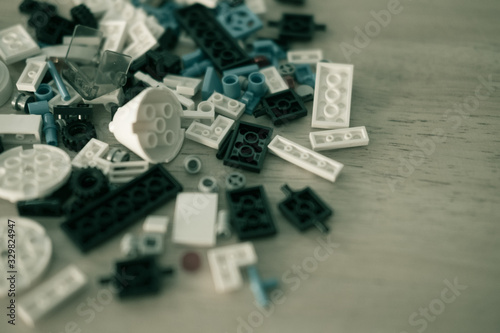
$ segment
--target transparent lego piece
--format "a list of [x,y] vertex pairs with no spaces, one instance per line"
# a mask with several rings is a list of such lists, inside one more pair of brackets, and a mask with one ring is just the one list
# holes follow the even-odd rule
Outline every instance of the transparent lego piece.
[[115,52],[119,52],[123,49],[127,36],[127,22],[122,20],[117,20],[115,21],[111,21],[101,22],[99,28],[103,33],[105,40],[103,47],[103,50],[107,50]]
[[355,127],[350,128],[311,132],[309,135],[311,145],[314,151],[330,150],[335,149],[352,147],[365,146],[369,144],[369,139],[365,126]]
[[35,92],[40,84],[42,80],[48,69],[48,64],[44,61],[28,61],[25,67],[16,84],[18,91],[24,91]]
[[65,78],[76,91],[85,99],[91,100],[113,91],[121,87],[125,84],[127,79],[126,75],[132,60],[130,56],[107,50],[102,51],[103,32],[84,26],[78,25],[75,29],[72,40],[67,53],[65,62],[65,66],[62,73]]

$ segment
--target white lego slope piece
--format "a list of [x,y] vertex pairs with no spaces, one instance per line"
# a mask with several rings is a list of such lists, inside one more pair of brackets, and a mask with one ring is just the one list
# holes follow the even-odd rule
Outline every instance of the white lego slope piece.
[[41,52],[39,47],[21,24],[18,24],[0,31],[0,56],[7,65],[9,65],[37,54]]
[[87,278],[75,265],[70,265],[37,287],[19,301],[19,316],[29,326],[34,327],[36,322],[72,296],[85,287],[88,282]]
[[216,112],[222,115],[230,118],[236,120],[242,115],[245,110],[245,104],[221,94],[216,92],[215,91],[207,101],[213,103],[215,108]]
[[168,227],[169,221],[169,217],[167,216],[155,215],[148,215],[143,225],[143,231],[153,233],[157,233],[166,234]]
[[312,50],[306,50],[288,51],[287,54],[287,59],[289,63],[300,64],[314,64],[320,62],[323,58],[323,51],[320,49],[316,49]]
[[[16,294],[20,294],[26,289],[36,283],[46,270],[49,265],[52,253],[52,243],[44,228],[38,223],[28,218],[16,216],[17,217],[1,217],[1,220],[6,222],[0,224],[0,248],[7,250],[9,249],[8,244],[12,244],[12,233],[9,233],[9,229],[8,224],[12,225],[15,232],[16,247],[15,248],[15,263],[14,268],[10,267],[6,255],[4,260],[0,261],[0,268],[3,272],[16,271]],[[8,296],[8,292],[10,288],[10,281],[3,277],[0,281],[0,298]],[[4,273],[8,276],[10,274]]]
[[40,115],[22,114],[24,115],[14,114],[2,114],[0,117],[0,137],[4,144],[26,144],[41,143],[41,137],[42,119]]
[[189,139],[215,149],[219,149],[221,144],[223,140],[230,130],[234,123],[234,120],[227,118],[223,116],[218,116],[213,123],[209,126],[202,124],[198,122],[193,122],[185,132],[185,136]]
[[44,61],[28,61],[25,67],[16,84],[17,89],[20,91],[24,91],[35,92],[43,79],[48,69],[48,64]]
[[124,46],[127,36],[127,22],[122,20],[117,20],[115,21],[111,20],[109,21],[101,22],[99,26],[99,30],[103,32],[105,40],[102,50],[109,50],[115,52],[121,52]]
[[177,194],[174,216],[173,235],[173,242],[183,244],[198,246],[214,246],[216,241],[216,230],[217,210],[218,194],[215,193],[186,192]]
[[239,269],[246,266],[255,265],[257,262],[257,257],[252,242],[245,242],[227,246],[221,247],[207,251],[207,256],[215,286],[216,291],[221,293],[233,291],[239,289],[243,283],[241,273]]
[[206,101],[204,101],[199,103],[196,111],[190,110],[183,110],[182,113],[181,126],[184,128],[190,126],[193,121],[198,121],[207,124],[213,123],[215,116],[215,109],[213,103]]
[[267,68],[260,70],[260,74],[261,72],[265,77],[265,82],[269,89],[269,92],[272,94],[285,90],[289,89],[288,85],[286,83],[279,73],[276,67],[272,66]]
[[353,65],[348,64],[318,63],[317,67],[315,89],[314,100],[312,114],[312,127],[329,129],[336,128],[345,128],[349,126],[353,76]]
[[336,178],[343,167],[343,164],[333,160],[278,135],[276,135],[273,140],[269,143],[268,147],[271,152],[285,160],[302,168],[311,172],[332,182],[335,182]]
[[185,96],[191,97],[195,95],[199,91],[201,87],[202,81],[201,79],[193,78],[186,77],[168,74],[163,80],[163,83],[168,87],[172,89],[176,89],[179,94],[187,95]]
[[335,149],[352,147],[365,146],[369,144],[369,139],[365,126],[355,127],[342,129],[328,130],[324,131],[312,132],[309,135],[311,145],[314,151],[330,150]]
[[128,31],[131,43],[121,52],[132,57],[133,60],[135,60],[157,45],[157,41],[144,22],[138,21],[130,27]]

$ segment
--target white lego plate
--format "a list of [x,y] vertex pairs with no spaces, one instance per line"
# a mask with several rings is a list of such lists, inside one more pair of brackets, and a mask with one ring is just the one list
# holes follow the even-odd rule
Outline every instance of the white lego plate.
[[357,127],[322,131],[312,132],[309,135],[311,145],[314,151],[330,150],[335,149],[352,147],[365,146],[369,144],[369,139],[365,126]]

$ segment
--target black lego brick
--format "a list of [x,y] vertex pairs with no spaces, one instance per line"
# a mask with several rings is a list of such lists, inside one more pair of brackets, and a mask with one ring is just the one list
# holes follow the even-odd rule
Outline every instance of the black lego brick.
[[175,198],[178,192],[182,191],[182,185],[160,165],[156,165],[130,182],[110,192],[86,206],[80,211],[61,224],[62,229],[82,252],[87,252],[107,240],[169,200]]
[[198,46],[202,49],[212,62],[215,68],[221,72],[228,69],[252,63],[252,58],[240,47],[238,43],[217,20],[212,12],[201,4],[195,4],[178,10],[174,12],[179,24],[192,38]]
[[83,104],[73,104],[71,105],[58,105],[53,107],[54,117],[57,119],[69,119],[74,118],[86,120],[90,120],[92,117],[93,109],[93,105]]
[[239,121],[236,125],[233,133],[224,158],[224,165],[240,168],[250,171],[259,173],[261,169],[268,150],[267,146],[271,140],[273,129],[255,124]]
[[276,235],[277,231],[269,207],[267,197],[263,186],[239,189],[227,192],[227,200],[230,210],[230,217],[231,223],[240,240],[246,240]]
[[292,90],[288,89],[265,97],[261,100],[262,106],[258,111],[254,112],[254,116],[257,117],[267,114],[271,119],[274,125],[280,125],[305,116],[307,115],[307,110],[301,97],[300,97]]
[[268,25],[279,28],[279,40],[290,40],[309,41],[313,38],[315,31],[320,30],[326,30],[326,26],[321,24],[316,24],[314,21],[314,16],[310,15],[298,14],[288,14],[284,13],[280,21],[270,21]]

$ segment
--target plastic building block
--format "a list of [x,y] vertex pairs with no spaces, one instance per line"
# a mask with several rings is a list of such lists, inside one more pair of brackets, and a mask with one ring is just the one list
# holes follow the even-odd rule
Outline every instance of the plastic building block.
[[278,279],[272,279],[262,280],[259,275],[256,266],[252,264],[252,266],[247,267],[247,271],[250,282],[250,287],[253,294],[257,302],[261,307],[265,307],[269,305],[270,301],[267,296],[266,292],[277,287],[278,285]]
[[0,62],[0,106],[4,105],[10,98],[12,93],[13,88],[11,80],[9,71],[6,65],[2,62]]
[[251,58],[246,53],[231,36],[208,9],[202,5],[198,4],[176,10],[175,15],[179,24],[193,39],[208,57],[212,61],[213,65],[217,70],[221,71],[246,64],[251,62]]
[[[71,163],[74,167],[80,168],[84,168],[90,166],[98,166],[98,159],[102,160],[107,166],[111,163],[101,158],[109,151],[109,145],[106,143],[93,138],[87,143],[73,159]],[[99,168],[106,174],[109,170],[109,165],[104,171],[101,167]]]
[[312,132],[309,135],[312,148],[314,151],[318,151],[352,147],[365,146],[369,144],[369,139],[365,126],[356,127],[341,129]]
[[230,98],[215,91],[208,100],[208,101],[214,104],[215,110],[218,113],[222,115],[230,118],[236,120],[242,115],[245,110],[245,104],[238,101]]
[[77,152],[81,150],[92,138],[96,138],[96,132],[95,128],[92,123],[86,120],[73,119],[64,126],[61,131],[62,141],[66,148]]
[[216,154],[216,158],[220,160],[223,160],[225,155],[228,148],[233,135],[234,131],[235,130],[231,129],[226,136],[222,141]]
[[6,115],[2,114],[0,117],[0,136],[4,144],[24,144],[41,143],[41,137],[42,119],[40,115]]
[[124,162],[114,162],[109,165],[109,171],[107,175],[110,183],[126,183],[130,181],[141,174],[145,172],[149,169],[149,163],[146,161],[126,161]]
[[156,233],[144,233],[138,236],[138,251],[139,255],[147,256],[154,255],[159,255],[163,253],[164,247],[164,235]]
[[193,192],[189,193],[179,193],[176,200],[173,230],[173,243],[184,244],[195,246],[206,246],[210,247],[215,245],[216,241],[216,228],[217,212],[218,194],[214,193],[202,193]]
[[234,132],[224,158],[224,165],[235,167],[239,167],[246,170],[256,172],[260,172],[267,152],[267,146],[271,139],[273,130],[271,128],[239,121],[236,125]]
[[70,181],[70,185],[74,195],[81,199],[87,200],[95,198],[104,194],[109,191],[109,187],[108,182],[105,176],[99,168],[93,167],[89,167],[80,169],[74,171],[71,177]]
[[245,104],[245,113],[248,114],[253,114],[254,111],[257,107],[261,100],[261,96],[257,96],[252,92],[247,90],[242,96],[239,100],[241,102]]
[[162,80],[168,73],[173,74],[177,74],[181,72],[181,61],[180,57],[176,55],[160,49],[156,50],[151,50],[146,53],[146,61],[147,63],[145,69],[152,77],[158,80]]
[[149,215],[146,219],[143,224],[143,231],[149,233],[159,233],[165,235],[167,232],[169,221],[169,217],[167,216],[153,215]]
[[49,17],[44,17],[36,14],[35,13],[27,23],[35,28],[36,28],[36,37],[39,43],[43,43],[49,45],[61,44],[64,36],[72,35],[75,27],[75,23],[57,15],[52,15]]
[[304,100],[304,99],[313,100],[314,90],[311,86],[307,85],[299,85],[294,88],[295,93]]
[[190,174],[195,174],[199,173],[202,167],[202,163],[199,157],[192,155],[190,155],[185,158],[183,162],[185,170]]
[[196,111],[190,110],[183,110],[182,113],[181,123],[181,127],[189,127],[194,121],[209,124],[213,123],[215,116],[215,109],[214,105],[210,102],[206,101],[203,101],[198,104]]
[[313,173],[330,181],[335,182],[336,178],[344,166],[340,163],[311,150],[295,143],[278,135],[277,134],[268,146],[270,151],[276,155],[287,161]]
[[214,92],[218,93],[222,93],[223,91],[223,87],[221,81],[217,75],[216,71],[215,71],[214,67],[208,67],[205,73],[201,90],[202,90],[202,100],[206,100],[210,98],[210,97]]
[[209,176],[203,176],[198,183],[198,190],[203,193],[216,193],[218,192],[218,188],[217,181],[215,177]]
[[58,92],[61,96],[62,100],[66,101],[70,101],[71,97],[67,89],[65,84],[59,74],[56,68],[54,63],[50,60],[47,61],[48,69],[57,87]]
[[74,119],[87,120],[91,119],[93,111],[93,106],[86,104],[77,104],[73,105],[58,105],[53,107],[53,111],[55,118],[60,119]]
[[97,29],[97,21],[95,17],[88,7],[84,4],[81,4],[72,8],[71,7],[70,13],[73,20],[76,24],[83,25],[96,29]]
[[277,45],[274,41],[270,40],[255,40],[252,45],[253,50],[251,53],[251,57],[261,56],[265,56],[276,68],[279,64],[279,60],[286,58],[286,54],[279,45]]
[[63,80],[63,82],[68,92],[71,97],[69,100],[65,101],[60,94],[56,84],[53,80],[48,83],[51,86],[53,91],[55,95],[48,103],[49,103],[49,107],[53,110],[54,107],[58,105],[70,105],[79,103],[82,101],[82,97],[74,90],[72,86],[67,83],[67,81]]
[[196,63],[190,66],[191,67],[186,67],[181,71],[181,75],[188,77],[196,77],[200,76],[205,72],[208,67],[212,67],[213,65],[211,61],[212,60],[206,59],[198,63]]
[[[45,83],[42,83],[35,92],[35,96],[37,101],[47,101],[53,98],[54,97],[54,93],[52,90],[51,86]],[[48,105],[47,103],[47,107],[48,109]]]
[[22,25],[18,24],[5,29],[0,30],[0,56],[6,65],[9,65],[37,54],[40,53],[40,48],[30,36]]
[[201,79],[191,78],[187,78],[182,76],[178,76],[169,74],[163,79],[163,83],[168,87],[172,89],[175,88],[178,93],[191,97],[195,95],[199,91],[201,87],[202,81]]
[[207,256],[216,291],[222,293],[234,291],[242,287],[243,283],[242,277],[239,269],[248,266],[253,265],[257,263],[257,258],[253,244],[250,242],[246,242],[212,249],[207,251]]
[[316,87],[312,112],[312,127],[317,128],[342,128],[349,127],[353,74],[353,65],[347,64],[319,63],[317,64]]
[[32,92],[36,91],[41,82],[45,75],[48,69],[47,61],[32,61],[27,63],[23,71],[16,84],[18,91],[27,91]]
[[195,252],[186,252],[182,257],[182,266],[185,271],[192,272],[196,271],[200,268],[201,264],[201,259],[199,255]]
[[301,231],[304,231],[314,226],[324,233],[328,233],[329,229],[324,223],[333,213],[332,209],[318,197],[318,196],[309,186],[299,191],[292,191],[286,184],[280,188],[287,195],[286,199],[279,203],[278,208],[282,213],[295,227]]
[[46,113],[50,112],[48,104],[49,103],[45,100],[40,100],[42,101],[34,102],[28,104],[28,109],[30,114],[35,115],[42,115],[45,113]]
[[308,85],[314,88],[315,86],[315,81],[316,79],[311,67],[309,64],[297,64],[295,67],[295,71],[294,75],[298,83]]
[[169,90],[162,89],[148,88],[142,92],[129,102],[117,110],[112,121],[109,125],[109,129],[115,136],[117,140],[143,159],[151,163],[159,163],[171,161],[179,152],[183,142],[184,134],[180,127],[181,107],[174,93]]
[[110,238],[167,201],[174,198],[182,190],[182,186],[160,165],[155,165],[146,172],[124,185],[95,200],[74,215],[69,217],[61,226],[64,231],[82,252],[87,252]]
[[1,137],[0,138],[0,154],[4,152],[4,149]]
[[161,288],[162,275],[170,275],[174,272],[172,268],[162,268],[158,267],[156,260],[154,256],[147,256],[118,262],[115,265],[115,274],[108,278],[101,279],[101,283],[112,283],[117,290],[119,290],[118,295],[120,298],[124,298],[143,295],[154,294],[158,293]]
[[103,33],[105,40],[102,50],[107,50],[115,52],[122,52],[126,40],[127,34],[127,22],[122,20],[117,20],[111,21],[105,21],[100,23],[99,28]]
[[227,75],[222,78],[222,84],[225,97],[226,96],[230,98],[235,99],[239,98],[241,94],[241,88],[239,80],[237,75],[231,74]]
[[138,21],[131,26],[128,30],[129,37],[132,41],[122,52],[127,55],[131,57],[135,60],[148,51],[158,45],[156,39],[150,31],[144,22]]
[[74,3],[81,3],[85,4],[94,15],[98,17],[101,17],[109,8],[110,3],[108,1],[94,0],[73,0]]
[[265,82],[265,77],[262,73],[258,72],[252,72],[248,77],[248,83],[247,90],[253,93],[255,97],[260,97],[264,96],[267,92],[268,90],[267,86]]
[[290,63],[284,63],[286,64],[281,64],[278,69],[280,75],[285,76],[290,75],[294,75],[296,70],[296,68],[294,64]]
[[232,75],[241,76],[247,76],[250,74],[259,70],[259,68],[257,64],[249,64],[251,65],[242,66],[223,71],[224,76]]
[[313,38],[315,31],[326,31],[326,25],[320,24],[315,24],[313,15],[292,14],[288,14],[284,13],[282,16],[281,21],[269,21],[269,26],[275,27],[279,28],[279,37],[281,40],[285,40],[289,41],[293,40],[302,41],[309,41]]
[[263,28],[262,22],[257,15],[244,5],[232,8],[225,12],[218,15],[217,18],[224,28],[226,28],[233,38],[240,39],[246,38],[257,31]]
[[230,215],[228,210],[219,210],[217,217],[216,232],[217,237],[229,238],[232,234],[230,226]]
[[194,51],[190,53],[185,54],[180,58],[182,58],[182,62],[185,68],[191,67],[193,65],[207,59],[207,58],[206,54],[199,48]]
[[172,49],[177,45],[178,41],[178,34],[171,29],[173,28],[167,27],[164,32],[157,40],[160,48],[164,50],[168,50]]
[[[0,267],[5,273],[4,277],[0,281],[0,298],[7,296],[12,282],[8,278],[11,274],[15,276],[15,287],[16,294],[22,292],[35,284],[40,278],[46,270],[49,265],[52,254],[52,243],[44,228],[38,223],[30,219],[22,217],[1,217],[3,222],[0,226],[0,244],[5,252],[5,259],[0,263]],[[8,248],[8,244],[12,244],[12,232],[9,232],[10,229],[15,230],[15,252],[11,253],[10,258],[16,257],[12,267],[7,260]],[[8,225],[14,226],[11,229]]]
[[283,78],[287,84],[290,89],[295,89],[295,81],[293,77],[288,75],[286,76],[283,77]]
[[45,199],[37,199],[25,201],[18,201],[16,205],[20,216],[50,216],[52,217],[61,216],[63,213],[61,200],[53,198],[49,198]]
[[111,162],[126,162],[130,160],[130,154],[126,151],[124,151],[118,148],[115,147],[110,149],[106,155],[106,160],[110,161]]
[[240,189],[244,188],[246,185],[246,178],[243,173],[236,172],[232,172],[226,176],[225,181],[226,190],[229,191]]
[[323,58],[323,51],[320,49],[316,49],[312,50],[308,50],[288,51],[287,54],[287,59],[289,63],[300,64],[314,64],[320,62]]
[[303,101],[293,90],[287,89],[287,90],[264,97],[262,101],[262,108],[254,112],[254,116],[257,117],[267,114],[271,119],[274,125],[279,125],[287,123],[293,120],[298,119],[307,115],[307,109],[304,104]]
[[253,13],[258,14],[264,14],[268,11],[267,10],[264,0],[245,0],[245,3],[246,5]]
[[125,96],[122,88],[118,88],[118,89],[91,100],[87,100],[85,99],[83,100],[85,104],[91,104],[89,105],[98,104],[104,105],[105,109],[109,112],[114,106],[119,107],[123,105],[125,100]]
[[288,89],[288,86],[281,76],[276,68],[277,67],[272,66],[264,69],[260,69],[260,73],[264,75],[265,79],[265,82],[268,88],[270,93],[273,94]]
[[19,301],[19,316],[29,326],[34,327],[37,321],[59,306],[69,298],[76,294],[86,286],[88,282],[87,278],[75,265],[70,265],[37,287]]
[[188,129],[186,130],[185,134],[186,138],[197,142],[207,146],[215,149],[219,149],[221,143],[230,130],[234,123],[234,120],[219,115],[215,120],[210,126],[205,125],[198,122],[192,122]]

